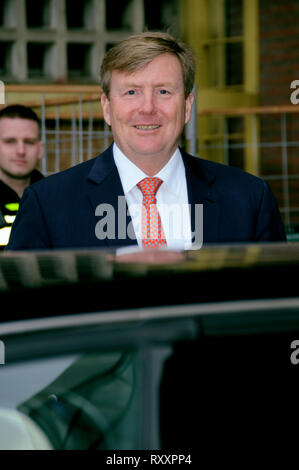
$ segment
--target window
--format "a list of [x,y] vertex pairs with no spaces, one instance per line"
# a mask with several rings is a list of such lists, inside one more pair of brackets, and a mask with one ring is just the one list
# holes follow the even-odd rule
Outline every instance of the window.
[[0,41],[0,76],[3,77],[9,76],[13,75],[12,66],[12,56],[13,42],[9,41]]
[[227,118],[226,122],[227,130],[228,142],[228,146],[227,153],[228,151],[227,159],[229,165],[243,169],[244,167],[244,121],[242,117]]
[[114,0],[113,2],[110,0],[106,0],[106,27],[108,30],[123,29],[132,30],[132,20],[133,22],[132,13],[132,8],[133,4],[132,0]]
[[207,3],[209,12],[209,37],[203,42],[203,46],[206,48],[208,61],[209,76],[210,84],[214,87],[223,87],[243,84],[243,29],[242,14],[243,16],[242,0],[226,0],[221,4],[212,0]]
[[0,3],[0,27],[12,28],[16,26],[16,17],[15,13],[16,9],[15,0],[2,0]]
[[236,39],[237,42],[226,44],[226,49],[225,53],[226,59],[226,73],[225,82],[227,86],[235,85],[239,85],[243,83],[243,42],[242,38],[243,34],[242,7],[242,0],[225,0],[225,34],[227,38]]
[[51,0],[26,0],[26,19],[28,28],[51,28],[51,4],[52,4]]
[[27,43],[27,60],[28,74],[29,78],[34,78],[47,77],[51,76],[51,66],[53,66],[53,45],[50,43],[32,43]]
[[75,78],[86,77],[91,75],[91,48],[92,48],[91,44],[73,43],[69,43],[67,47],[68,74],[70,78]]
[[72,1],[74,0],[66,0],[66,17],[67,25],[68,29],[92,29],[93,25],[93,0],[88,0],[77,2]]
[[145,25],[148,30],[169,30],[174,35],[177,30],[179,14],[178,9],[178,2],[175,0],[144,0],[144,19]]

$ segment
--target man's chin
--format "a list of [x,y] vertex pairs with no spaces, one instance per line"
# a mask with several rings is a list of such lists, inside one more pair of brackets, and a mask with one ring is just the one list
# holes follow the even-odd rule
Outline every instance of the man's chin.
[[146,145],[149,143],[145,142],[144,145],[140,145],[135,147],[134,150],[135,155],[142,157],[152,156],[164,156],[164,155],[169,153],[169,149],[162,146],[154,145]]
[[21,171],[19,168],[18,170],[6,171],[4,172],[9,178],[19,180],[25,180],[31,177],[31,174],[33,170],[28,171],[28,169]]

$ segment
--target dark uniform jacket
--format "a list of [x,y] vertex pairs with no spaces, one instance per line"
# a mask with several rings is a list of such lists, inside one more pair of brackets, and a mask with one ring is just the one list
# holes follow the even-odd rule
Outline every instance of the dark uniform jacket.
[[[19,195],[10,187],[0,180],[0,250],[4,249],[7,243],[8,238],[11,230],[12,224],[16,216],[19,207],[20,199]],[[35,183],[43,178],[43,176],[38,170],[34,170],[31,176],[31,184]]]

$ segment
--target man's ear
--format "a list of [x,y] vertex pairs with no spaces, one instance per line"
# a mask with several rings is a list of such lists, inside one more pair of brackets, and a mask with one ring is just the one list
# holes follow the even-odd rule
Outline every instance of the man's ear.
[[191,117],[192,109],[192,105],[194,101],[194,94],[191,92],[186,99],[185,108],[185,124],[187,124]]
[[110,114],[110,102],[107,96],[103,93],[102,92],[101,98],[101,102],[103,113],[104,118],[107,124],[110,125],[111,125]]

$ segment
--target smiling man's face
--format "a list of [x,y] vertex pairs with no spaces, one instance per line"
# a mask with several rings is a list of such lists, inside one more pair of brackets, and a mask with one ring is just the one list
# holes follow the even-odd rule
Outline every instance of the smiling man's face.
[[193,97],[192,93],[185,100],[182,69],[179,60],[175,55],[167,53],[156,58],[143,68],[133,73],[127,73],[116,70],[111,73],[110,92],[109,98],[103,94],[101,100],[105,120],[112,128],[115,142],[125,155],[138,166],[143,169],[144,165],[148,166],[148,160],[151,159],[156,172],[164,166],[176,150],[184,125],[190,119]]

